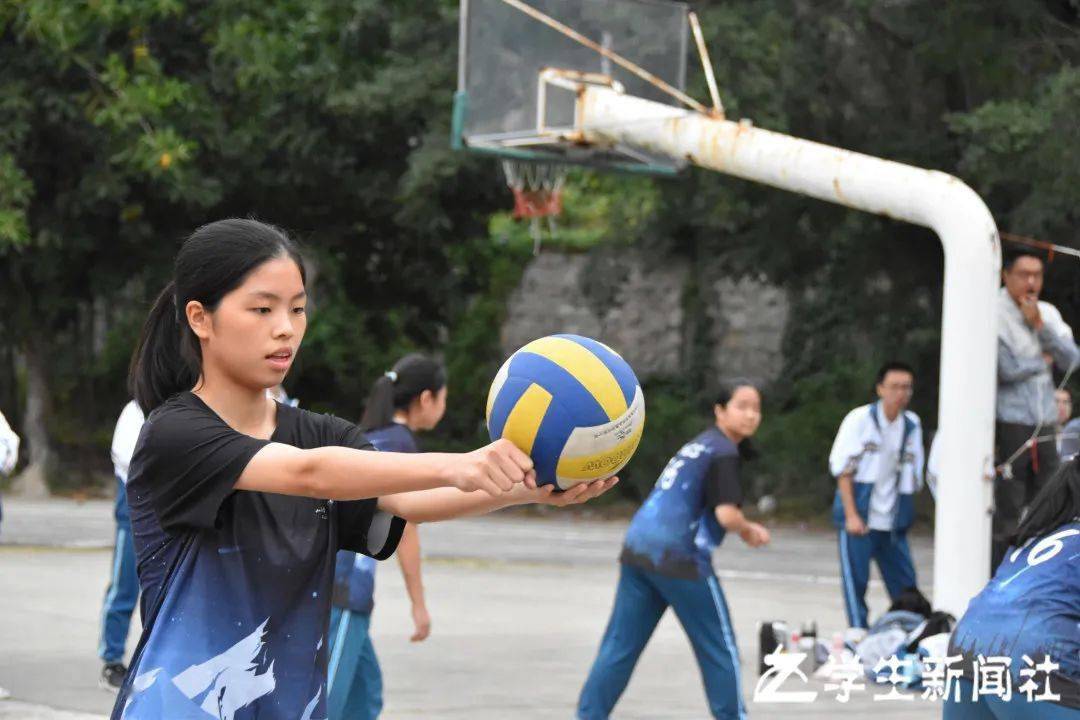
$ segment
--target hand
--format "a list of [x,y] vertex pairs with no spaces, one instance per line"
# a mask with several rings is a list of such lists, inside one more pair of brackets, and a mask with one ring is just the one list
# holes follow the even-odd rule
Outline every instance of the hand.
[[1034,329],[1037,330],[1041,329],[1043,324],[1040,311],[1039,311],[1037,298],[1033,296],[1024,296],[1020,302],[1019,307],[1024,317],[1026,323]]
[[739,534],[743,541],[750,547],[758,547],[766,544],[770,542],[770,535],[767,529],[758,523],[748,522]]
[[531,458],[506,439],[501,439],[472,452],[454,456],[454,461],[448,469],[449,475],[449,484],[465,492],[482,490],[495,498],[509,491],[517,484],[523,484],[527,487],[535,488],[535,475]]
[[412,616],[414,624],[414,632],[410,638],[410,642],[421,642],[427,638],[430,634],[431,628],[431,620],[425,605],[413,605],[412,610]]
[[1054,364],[1053,356],[1049,353],[1042,353],[1042,357],[1047,366],[1052,368]]
[[846,518],[845,528],[848,533],[852,535],[861,536],[868,534],[869,531],[866,525],[858,515],[854,515]]
[[597,480],[588,483],[582,482],[562,492],[555,492],[555,485],[546,485],[539,488],[524,488],[516,491],[520,494],[522,503],[533,503],[549,505],[559,507],[584,503],[595,498],[604,493],[618,483],[618,477],[612,477],[607,479]]

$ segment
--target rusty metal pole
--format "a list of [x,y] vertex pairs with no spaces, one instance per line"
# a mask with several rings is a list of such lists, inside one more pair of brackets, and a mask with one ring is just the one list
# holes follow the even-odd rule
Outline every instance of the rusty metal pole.
[[[999,236],[994,220],[979,195],[955,177],[780,134],[625,95],[608,88],[586,85],[579,97],[582,136],[589,142],[627,145],[756,182],[930,228],[938,234],[944,248],[945,266],[938,431],[949,441],[941,449],[935,530],[934,606],[959,616],[988,579],[989,568],[996,377],[996,300],[1000,268]],[[824,468],[806,468],[809,473],[821,472]]]

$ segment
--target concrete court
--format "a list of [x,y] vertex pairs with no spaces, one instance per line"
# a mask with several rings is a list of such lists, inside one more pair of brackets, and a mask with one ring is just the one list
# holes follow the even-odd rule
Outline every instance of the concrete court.
[[[594,655],[611,607],[624,523],[582,519],[565,514],[533,519],[506,515],[425,526],[422,535],[426,560],[424,575],[434,632],[425,644],[409,644],[411,621],[397,564],[390,560],[380,572],[373,634],[384,672],[386,705],[382,718],[471,720],[572,718],[575,699]],[[0,720],[98,720],[108,715],[112,696],[96,688],[98,615],[110,560],[111,504],[100,500],[85,503],[5,501],[0,552],[0,684],[12,692],[13,699],[0,702]],[[742,660],[742,680],[751,718],[937,718],[941,708],[917,697],[907,702],[874,702],[885,689],[873,687],[856,694],[850,703],[840,704],[818,684],[789,683],[785,689],[823,692],[813,704],[753,703],[757,621],[764,619],[816,620],[823,635],[844,626],[834,540],[830,533],[789,528],[776,530],[772,547],[754,552],[730,538],[717,555],[717,568],[732,612]],[[666,613],[612,718],[708,718],[699,676],[688,644],[672,614]],[[923,584],[931,578],[931,547],[924,538],[912,543]],[[871,612],[881,612],[887,603],[880,582],[871,583]]]

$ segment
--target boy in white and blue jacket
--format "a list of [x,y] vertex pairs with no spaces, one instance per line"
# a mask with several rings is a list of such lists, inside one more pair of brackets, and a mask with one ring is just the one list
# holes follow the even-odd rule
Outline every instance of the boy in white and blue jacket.
[[877,402],[854,409],[845,417],[834,441],[829,460],[831,473],[838,481],[833,507],[833,519],[839,531],[839,549],[843,592],[849,626],[868,628],[865,595],[872,559],[876,562],[893,601],[906,589],[916,587],[916,576],[906,535],[914,516],[914,494],[921,488],[924,457],[921,424],[917,415],[907,410],[913,391],[914,371],[905,363],[889,362],[879,370],[876,380]]

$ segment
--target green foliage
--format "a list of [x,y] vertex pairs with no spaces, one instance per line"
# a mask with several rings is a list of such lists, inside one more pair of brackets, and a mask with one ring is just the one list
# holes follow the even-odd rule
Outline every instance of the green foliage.
[[960,167],[973,179],[975,188],[1008,211],[999,215],[999,224],[1027,235],[1074,237],[1080,199],[1080,127],[1076,114],[1080,101],[1080,69],[1067,66],[1041,80],[1026,97],[985,103],[973,111],[950,116],[951,128],[966,139]]
[[[657,180],[625,174],[607,174],[581,170],[571,170],[566,179],[562,194],[562,212],[553,227],[541,218],[538,227],[543,247],[550,250],[585,251],[604,243],[630,244],[647,235],[657,211],[659,199]],[[535,245],[529,220],[515,220],[510,211],[492,213],[488,228],[489,236],[516,249],[531,249]]]
[[685,382],[657,380],[645,382],[643,389],[646,401],[646,422],[644,435],[632,461],[620,474],[619,495],[640,502],[646,497],[669,460],[687,440],[700,432],[712,422],[710,415],[706,412],[710,406]]
[[447,413],[432,444],[448,449],[465,450],[489,441],[485,423],[486,404],[490,383],[504,360],[499,349],[499,331],[505,318],[507,302],[510,294],[518,286],[530,251],[493,244],[485,238],[476,242],[457,248],[456,259],[463,263],[479,263],[487,266],[488,282],[484,290],[473,296],[454,324],[445,347],[445,358],[452,397]]
[[51,399],[50,434],[69,458],[86,446],[108,466],[102,440],[125,399],[124,380],[128,354],[149,303],[166,280],[178,241],[200,223],[230,215],[256,216],[292,229],[305,241],[316,264],[314,296],[320,303],[313,317],[308,351],[288,385],[311,406],[357,417],[370,382],[405,349],[439,350],[450,328],[490,285],[485,263],[477,253],[453,255],[462,237],[480,237],[500,190],[481,164],[451,152],[445,141],[453,83],[455,20],[453,3],[307,2],[188,4],[155,0],[82,3],[32,0],[0,6],[0,246],[5,280],[0,282],[0,329],[17,349],[36,341],[45,351]]
[[0,256],[5,255],[5,250],[25,244],[29,241],[29,229],[27,223],[26,212],[32,193],[33,187],[31,182],[17,165],[9,154],[0,154]]
[[819,506],[831,499],[834,485],[828,470],[828,457],[832,438],[844,417],[859,401],[868,402],[873,398],[869,392],[877,368],[866,362],[838,362],[824,371],[800,377],[793,382],[786,397],[768,398],[764,420],[755,442],[762,450],[760,461],[753,467],[757,494],[772,494],[779,498],[781,505],[791,500],[811,497],[819,500]]

